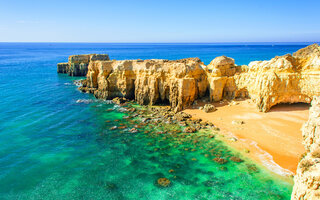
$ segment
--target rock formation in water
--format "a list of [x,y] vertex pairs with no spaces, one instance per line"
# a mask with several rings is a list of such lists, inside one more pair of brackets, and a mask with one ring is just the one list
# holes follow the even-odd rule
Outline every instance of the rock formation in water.
[[177,111],[181,110],[192,103],[197,99],[205,96],[207,89],[207,77],[205,72],[202,67],[203,63],[197,58],[191,58],[189,59],[185,59],[173,61],[165,60],[146,60],[98,61],[90,62],[88,68],[87,79],[83,82],[83,86],[80,90],[92,93],[98,98],[107,99],[111,99],[115,97],[124,97],[128,99],[135,99],[138,103],[143,105],[154,104],[168,103]]
[[295,184],[293,190],[291,200],[307,200],[320,199],[320,97],[314,97],[312,102],[312,106],[309,111],[309,120],[303,125],[302,132],[304,140],[303,142],[306,152],[303,157],[300,161],[297,169],[297,173],[294,179]]
[[88,54],[86,55],[73,55],[69,57],[68,63],[58,63],[57,68],[57,72],[60,73],[65,73],[71,76],[86,76],[88,70],[88,66],[90,62],[95,61],[100,61],[109,60],[109,56],[106,54]]
[[209,95],[211,101],[219,101],[223,99],[250,98],[256,103],[260,111],[266,112],[273,106],[280,103],[294,103],[301,102],[310,103],[313,96],[320,95],[320,48],[318,44],[314,44],[302,49],[291,55],[278,56],[268,61],[253,61],[249,65],[237,66],[232,58],[223,56],[215,58],[207,67],[197,58],[192,58],[173,61],[165,60],[126,60],[120,61],[114,60],[110,61],[108,55],[89,55],[71,56],[68,63],[64,63],[58,64],[58,72],[67,73],[74,76],[86,74],[87,78],[80,89],[86,92],[92,93],[98,98],[107,99],[111,99],[115,97],[125,97],[129,99],[134,99],[140,104],[155,104],[168,103],[176,111],[181,110],[187,106],[192,104],[195,100]]

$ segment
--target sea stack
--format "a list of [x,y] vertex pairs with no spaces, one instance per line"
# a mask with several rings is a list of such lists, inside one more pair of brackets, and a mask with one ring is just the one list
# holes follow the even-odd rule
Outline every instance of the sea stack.
[[65,73],[69,75],[70,76],[86,76],[88,71],[88,66],[91,61],[95,61],[99,60],[102,61],[109,60],[109,55],[105,54],[89,54],[85,55],[73,55],[69,57],[68,62],[69,63],[58,63],[57,68],[57,72],[60,73]]

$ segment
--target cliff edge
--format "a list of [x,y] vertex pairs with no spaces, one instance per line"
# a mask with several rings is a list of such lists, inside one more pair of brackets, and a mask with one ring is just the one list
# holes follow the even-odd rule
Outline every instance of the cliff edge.
[[294,185],[291,200],[307,200],[320,199],[320,97],[315,97],[312,101],[312,106],[309,111],[309,120],[303,125],[302,132],[304,140],[303,143],[305,147],[306,151],[305,155],[300,161],[297,169],[297,173],[294,179],[295,184]]

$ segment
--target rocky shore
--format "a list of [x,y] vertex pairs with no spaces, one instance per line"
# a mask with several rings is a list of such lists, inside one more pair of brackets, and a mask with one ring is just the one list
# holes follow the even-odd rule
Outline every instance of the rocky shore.
[[313,44],[296,52],[292,55],[277,56],[269,61],[257,61],[251,62],[248,66],[244,65],[240,66],[236,65],[233,59],[223,56],[215,58],[210,64],[206,66],[197,58],[192,58],[172,61],[168,60],[109,60],[109,55],[79,55],[69,56],[69,63],[62,63],[58,64],[58,73],[66,73],[72,76],[82,76],[86,75],[86,80],[82,81],[83,86],[79,89],[84,92],[93,93],[97,98],[106,99],[112,99],[116,97],[124,97],[128,99],[133,99],[138,103],[142,105],[154,105],[161,104],[170,105],[176,113],[193,104],[197,99],[208,98],[212,101],[219,101],[223,99],[251,98],[261,112],[266,112],[273,106],[282,103],[295,103],[299,102],[310,103],[313,96],[320,95],[320,48],[318,44]]

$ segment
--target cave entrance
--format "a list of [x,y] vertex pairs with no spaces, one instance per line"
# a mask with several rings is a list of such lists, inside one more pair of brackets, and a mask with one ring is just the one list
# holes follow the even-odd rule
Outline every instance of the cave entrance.
[[127,93],[126,98],[131,100],[135,100],[135,79],[132,79],[128,85],[131,86],[132,86],[129,90],[128,95]]
[[300,111],[309,110],[309,109],[311,105],[310,103],[305,103],[299,102],[297,103],[281,103],[271,107],[269,111],[270,112],[274,112],[291,111]]
[[165,106],[171,105],[170,104],[170,103],[168,99],[166,98],[163,100],[160,99],[162,98],[159,98],[156,103],[156,105]]

